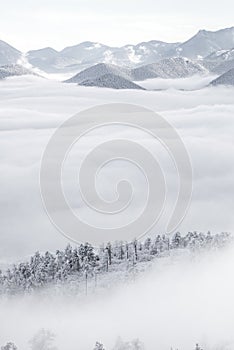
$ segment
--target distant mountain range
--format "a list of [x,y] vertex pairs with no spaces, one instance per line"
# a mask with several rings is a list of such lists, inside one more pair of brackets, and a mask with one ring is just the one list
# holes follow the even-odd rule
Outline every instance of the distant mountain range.
[[[37,50],[30,51],[25,54],[4,42],[0,40],[0,66],[11,66],[12,71],[9,75],[19,75],[20,70],[19,65],[22,57],[26,58],[30,66],[38,68],[47,73],[72,73],[74,76],[66,82],[73,82],[81,85],[96,86],[102,86],[118,88],[142,88],[134,82],[154,78],[185,78],[190,76],[207,74],[222,75],[234,69],[234,27],[223,29],[213,32],[204,30],[200,30],[197,34],[184,43],[167,43],[155,40],[147,42],[143,42],[136,45],[126,45],[122,47],[112,47],[99,43],[91,42],[87,41],[74,46],[66,47],[61,51],[57,51],[52,48],[44,48]],[[2,71],[0,77],[7,77],[6,68],[0,67]]]
[[234,48],[230,50],[219,50],[214,52],[206,57],[207,60],[213,60],[218,62],[222,62],[234,59]]
[[51,48],[47,48],[28,52],[28,61],[33,65],[48,72],[60,70],[81,70],[98,63],[104,63],[130,67],[136,67],[149,64],[154,63],[165,58],[176,57],[184,57],[195,60],[200,59],[214,60],[214,56],[208,57],[215,54],[216,52],[220,53],[225,51],[227,59],[229,56],[229,50],[234,50],[234,27],[231,28],[224,29],[214,32],[203,30],[199,31],[195,36],[183,43],[167,43],[160,41],[155,41],[143,42],[136,45],[126,45],[122,47],[111,47],[99,43],[89,42],[84,42],[74,46],[68,47],[59,52]]
[[[221,62],[227,60],[234,59],[234,27],[223,29],[214,32],[203,30],[200,31],[194,36],[184,43],[168,43],[154,40],[140,43],[136,45],[127,45],[120,47],[112,47],[99,43],[91,42],[87,41],[76,45],[64,48],[61,52],[51,48],[43,48],[38,50],[28,51],[27,56],[28,61],[34,66],[48,73],[60,71],[76,71],[81,70],[98,63],[104,63],[130,67],[136,67],[149,64],[154,63],[165,58],[176,57],[184,57],[194,60],[204,59],[210,61],[214,60]],[[21,56],[21,52],[4,42],[0,40],[0,65],[16,63]]]

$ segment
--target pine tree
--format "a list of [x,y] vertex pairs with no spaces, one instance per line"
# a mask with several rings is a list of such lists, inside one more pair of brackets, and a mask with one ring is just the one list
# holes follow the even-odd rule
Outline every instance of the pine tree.
[[104,346],[102,346],[104,345],[98,342],[96,342],[94,349],[95,350],[105,350]]
[[43,329],[42,329],[32,338],[33,339],[29,342],[32,350],[55,350],[56,348],[52,345],[54,341],[55,337],[53,333],[51,331]]
[[0,294],[5,294],[12,295],[22,293],[32,293],[40,288],[52,285],[58,287],[65,283],[69,286],[77,288],[79,282],[83,282],[85,277],[86,291],[88,286],[88,279],[95,279],[95,286],[97,283],[97,276],[108,272],[113,271],[119,270],[119,265],[129,272],[130,276],[132,269],[135,277],[135,266],[144,261],[149,261],[161,254],[167,252],[172,249],[182,248],[192,250],[207,249],[216,249],[225,245],[232,240],[232,236],[227,233],[223,233],[214,235],[194,232],[190,232],[184,237],[178,232],[170,239],[164,235],[162,236],[158,235],[154,240],[149,238],[142,242],[135,240],[131,243],[115,242],[113,246],[109,243],[106,247],[102,245],[97,252],[90,243],[81,244],[79,247],[72,248],[69,244],[64,251],[57,250],[55,255],[47,251],[44,255],[37,252],[31,258],[28,262],[24,262],[9,268],[5,272],[0,271]]
[[8,342],[6,345],[1,347],[1,350],[17,350],[17,348],[15,344],[11,342]]
[[108,258],[109,265],[112,265],[112,247],[110,241],[107,245],[106,250],[107,248]]

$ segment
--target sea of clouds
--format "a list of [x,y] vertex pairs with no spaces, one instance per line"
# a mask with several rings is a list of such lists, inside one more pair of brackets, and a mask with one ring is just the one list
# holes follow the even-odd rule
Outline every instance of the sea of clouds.
[[[194,91],[182,91],[174,88],[161,91],[119,91],[107,89],[86,88],[33,77],[19,77],[0,82],[0,155],[1,159],[0,168],[1,177],[0,198],[0,214],[1,222],[0,251],[1,263],[8,259],[13,260],[30,254],[37,250],[55,250],[68,242],[52,225],[44,210],[41,199],[39,181],[40,162],[46,145],[57,127],[68,118],[78,112],[95,105],[114,102],[131,103],[150,108],[159,113],[174,126],[185,144],[190,156],[194,173],[193,196],[190,208],[185,219],[179,228],[182,233],[193,230],[218,232],[223,231],[233,231],[234,223],[233,211],[234,175],[234,165],[233,161],[234,149],[233,137],[234,127],[234,107],[233,88],[224,87],[214,88],[205,88]],[[84,220],[90,221],[94,225],[110,225],[109,219],[91,211],[82,201],[77,184],[77,173],[82,160],[91,149],[105,140],[122,138],[139,142],[150,150],[161,162],[166,178],[168,189],[167,207],[161,221],[152,232],[163,231],[176,199],[178,184],[176,169],[165,149],[149,135],[143,131],[121,126],[99,128],[91,132],[74,146],[64,168],[63,179],[64,190],[69,202],[79,213]],[[147,184],[141,172],[131,164],[127,164],[120,160],[108,165],[99,175],[97,183],[100,193],[108,200],[114,200],[114,187],[119,178],[128,177],[134,186],[134,203],[126,213],[111,219],[116,226],[120,220],[124,224],[138,216],[145,204]],[[190,78],[191,87],[195,82]]]
[[0,300],[0,343],[4,344],[8,341],[14,341],[20,349],[30,349],[29,340],[42,328],[50,330],[56,335],[55,344],[58,350],[73,349],[81,348],[85,350],[93,349],[96,341],[104,343],[106,349],[113,349],[116,340],[119,336],[126,341],[139,338],[144,344],[146,350],[152,350],[156,348],[167,350],[171,348],[183,350],[194,349],[197,342],[206,350],[222,349],[223,350],[234,349],[233,321],[234,307],[234,285],[233,280],[234,258],[234,248],[230,247],[222,251],[205,253],[199,256],[192,256],[180,253],[171,258],[157,259],[153,266],[140,278],[129,284],[109,289],[105,293],[87,297],[87,299],[71,296],[57,298],[51,295],[47,298],[25,296],[6,300]]
[[[55,130],[63,121],[78,112],[95,105],[114,102],[131,103],[150,108],[164,117],[175,127],[183,140],[190,155],[194,173],[194,188],[191,206],[179,230],[183,233],[190,231],[233,231],[234,223],[233,209],[234,177],[234,145],[233,141],[234,123],[234,88],[222,87],[182,91],[175,87],[161,91],[118,91],[106,89],[86,88],[33,77],[19,77],[0,82],[0,172],[1,176],[0,197],[0,264],[24,258],[36,251],[55,250],[63,247],[69,242],[52,225],[44,210],[41,199],[39,181],[40,163],[44,149]],[[29,339],[42,327],[51,329],[57,336],[56,342],[59,349],[92,349],[96,339],[105,343],[107,349],[111,349],[119,335],[128,340],[139,337],[148,350],[157,348],[168,350],[171,346],[183,350],[192,349],[197,341],[206,349],[234,348],[233,328],[234,298],[233,270],[234,266],[234,252],[231,248],[224,252],[208,254],[193,260],[185,256],[162,261],[133,285],[125,286],[109,292],[104,298],[100,296],[81,303],[69,297],[62,300],[47,301],[29,297],[0,301],[0,346],[10,340],[16,342],[20,349],[27,349]],[[151,232],[162,233],[176,198],[178,182],[176,170],[165,149],[145,132],[121,126],[112,126],[93,131],[74,146],[66,162],[63,175],[64,190],[68,200],[84,219],[97,225],[110,223],[85,207],[77,187],[77,172],[83,158],[92,148],[106,140],[121,138],[137,141],[149,149],[158,159],[164,169],[169,192],[166,211],[157,226]],[[101,195],[109,201],[115,197],[114,186],[119,178],[127,177],[134,187],[134,200],[130,209],[120,218],[123,224],[137,216],[144,206],[147,183],[141,172],[132,165],[119,160],[114,162],[101,171],[97,178],[97,185]],[[190,79],[191,90],[196,82]],[[119,217],[112,224],[118,225]]]

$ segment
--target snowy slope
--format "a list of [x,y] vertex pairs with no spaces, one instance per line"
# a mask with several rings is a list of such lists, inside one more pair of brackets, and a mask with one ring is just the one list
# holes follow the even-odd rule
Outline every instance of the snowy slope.
[[233,68],[216,79],[211,82],[211,85],[215,86],[220,85],[229,85],[234,86],[234,68]]
[[202,59],[206,58],[209,61],[219,61],[232,59],[234,54],[234,27],[212,32],[213,31],[200,30],[197,34],[187,41],[183,43],[168,43],[156,40],[141,43],[134,45],[127,45],[120,47],[113,47],[99,43],[87,41],[76,45],[67,47],[59,52],[51,48],[46,48],[39,50],[29,51],[27,55],[29,63],[47,72],[55,72],[59,70],[66,71],[79,71],[99,63],[103,63],[131,67],[132,68],[150,64],[169,57],[186,57],[192,59]]
[[232,60],[225,61],[219,64],[212,69],[212,73],[213,72],[216,74],[223,74],[234,68],[234,59]]
[[[165,236],[155,235],[155,237],[147,237],[144,241],[121,242],[109,243],[98,248],[94,248],[90,243],[81,244],[73,248],[69,243],[64,250],[56,250],[55,254],[48,251],[44,254],[37,252],[27,260],[9,267],[12,273],[8,273],[8,269],[0,272],[0,296],[4,294],[14,294],[32,292],[46,287],[53,288],[53,284],[57,287],[61,288],[65,285],[65,292],[72,288],[77,293],[81,284],[89,288],[89,293],[98,289],[107,288],[111,285],[123,282],[131,282],[139,274],[150,268],[152,262],[165,257],[194,253],[226,247],[233,242],[232,235],[224,233],[214,235],[194,232],[191,232],[184,236],[177,232],[170,238]],[[84,291],[88,292],[87,288],[81,288]]]
[[[167,57],[169,52],[177,47],[180,43],[166,43],[161,41],[154,40],[147,42],[143,42],[136,45],[127,45],[116,50],[111,54],[111,59],[110,63],[119,64],[119,65],[123,64],[127,66],[133,67],[148,64],[153,63],[165,57]],[[107,57],[105,61],[107,63]]]
[[203,67],[210,72],[213,72],[215,69],[220,63],[214,60],[202,59],[198,59],[200,60],[194,60],[194,62],[198,63],[196,64],[200,64]]
[[80,83],[85,80],[89,80],[96,79],[106,74],[112,74],[120,76],[126,79],[131,79],[131,70],[126,68],[117,66],[115,65],[100,63],[84,70],[77,74],[73,77],[65,81],[67,83]]
[[8,65],[2,66],[0,68],[0,80],[9,77],[27,75],[36,75],[33,71],[22,66],[17,64],[13,65],[12,63],[12,65]]
[[[107,79],[108,75],[111,80],[110,87],[113,86],[117,87],[120,82],[120,77],[126,80],[141,81],[148,79],[160,77],[161,78],[182,78],[189,77],[195,75],[200,75],[208,73],[208,70],[201,65],[200,63],[194,62],[185,58],[170,58],[161,60],[157,63],[151,64],[133,69],[121,67],[115,65],[105,64],[104,63],[95,65],[80,72],[73,77],[64,82],[69,83],[77,83],[79,84],[85,81],[85,85],[98,86],[103,83],[99,79],[105,75],[105,81],[104,85],[108,84]],[[118,76],[118,81],[114,82],[114,81]],[[123,86],[125,86],[122,79]]]
[[99,43],[91,42],[87,41],[74,46],[70,46],[65,48],[59,52],[51,48],[45,48],[38,50],[30,51],[27,53],[28,61],[32,64],[47,72],[54,72],[58,70],[69,71],[77,70],[81,70],[99,62],[104,62],[107,56],[110,49],[108,46]]
[[29,51],[26,56],[26,57],[30,64],[41,69],[45,71],[47,71],[48,67],[51,67],[52,70],[53,65],[55,65],[58,52],[52,48],[48,47],[46,48],[37,50]]
[[234,48],[234,27],[230,28],[224,29],[218,31],[212,32],[213,31],[200,30],[197,34],[187,41],[178,46],[176,49],[170,52],[170,56],[182,56],[195,59],[195,58],[199,58],[203,57],[204,58],[216,51],[221,50],[228,50]]
[[226,61],[234,59],[234,47],[233,49],[227,50],[219,50],[215,52],[214,52],[205,59],[209,60],[214,60],[220,62]]
[[162,60],[156,63],[137,68],[132,71],[133,80],[143,80],[151,78],[158,78],[156,77],[165,78],[183,78],[192,76],[198,74],[203,74],[208,73],[208,70],[206,69],[198,63],[192,61],[188,59],[179,57],[177,58],[170,58]]
[[42,50],[29,51],[27,55],[30,63],[48,72],[55,71],[59,69],[68,70],[81,70],[98,63],[115,64],[115,65],[128,66],[132,67],[145,64],[152,63],[167,56],[169,51],[171,51],[179,45],[178,43],[172,43],[172,44],[159,41],[152,41],[140,43],[136,45],[126,45],[122,47],[112,47],[98,43],[86,41],[77,45],[64,48],[62,51],[58,52],[50,48],[40,49]]
[[85,80],[80,83],[79,84],[79,85],[86,86],[90,86],[103,87],[115,89],[137,89],[144,90],[144,88],[140,86],[121,76],[110,73],[108,73],[94,79]]
[[[98,62],[103,59],[104,56],[106,51],[109,50],[109,47],[100,43],[87,41],[77,45],[64,48],[63,50],[59,52],[58,57],[58,63],[62,62],[63,60],[67,60],[68,64],[74,64],[74,63],[81,64],[89,64],[92,62]],[[70,59],[70,63],[69,62]]]
[[18,59],[20,59],[21,55],[21,52],[16,49],[5,42],[0,40],[0,67],[1,65],[12,64],[17,63]]

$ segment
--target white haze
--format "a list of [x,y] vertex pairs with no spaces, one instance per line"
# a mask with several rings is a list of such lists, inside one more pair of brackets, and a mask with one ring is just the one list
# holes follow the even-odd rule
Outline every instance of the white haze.
[[[11,0],[10,2],[2,1],[0,16],[0,30],[2,39],[9,42],[21,50],[26,51],[50,46],[62,50],[65,46],[73,45],[86,40],[101,42],[115,46],[160,39],[164,41],[175,42],[188,40],[192,36],[200,29],[216,30],[222,28],[233,26],[233,1],[227,0],[220,2],[211,0],[191,2],[180,0],[173,2],[169,0],[147,0],[143,1],[139,0],[118,1],[92,0],[92,7],[87,0],[52,0],[48,1],[44,0],[37,1],[23,0]],[[43,17],[43,26],[40,22]]]
[[186,90],[190,91],[191,90],[197,90],[208,86],[210,82],[216,78],[218,77],[215,75],[204,75],[203,77],[199,76],[195,76],[186,78],[174,79],[162,79],[160,78],[150,79],[143,81],[138,81],[137,83],[143,87],[150,90],[165,90],[169,89]]
[[232,246],[227,251],[208,253],[192,259],[187,255],[179,255],[171,259],[162,259],[155,264],[151,270],[133,284],[127,285],[109,291],[103,296],[87,299],[80,302],[71,297],[58,300],[55,298],[47,300],[34,297],[26,297],[8,301],[0,302],[1,315],[0,320],[0,342],[14,341],[20,349],[29,350],[28,340],[42,327],[49,329],[56,334],[56,344],[59,350],[74,350],[78,349],[91,350],[97,340],[103,342],[107,350],[112,349],[116,339],[119,335],[126,340],[140,338],[145,344],[145,350],[177,348],[181,350],[192,350],[197,342],[206,350],[213,349],[234,349],[233,319],[234,309],[234,284],[233,280],[234,260],[234,250]]
[[[195,91],[181,91],[174,89],[162,91],[119,91],[106,89],[88,88],[32,77],[19,77],[0,82],[0,171],[1,175],[0,206],[1,231],[0,238],[0,264],[7,259],[13,260],[31,254],[37,250],[54,250],[64,247],[67,243],[67,239],[60,235],[52,225],[42,206],[39,185],[39,175],[40,161],[45,147],[55,128],[72,115],[91,106],[113,102],[133,103],[150,108],[162,114],[179,132],[190,154],[194,171],[194,192],[190,209],[179,229],[182,233],[193,230],[218,232],[223,231],[233,231],[234,226],[233,205],[234,181],[234,165],[233,161],[234,149],[233,139],[234,127],[234,89],[225,87],[207,88]],[[157,156],[165,170],[169,191],[167,211],[157,227],[153,228],[153,233],[163,231],[177,194],[177,182],[176,171],[165,150],[145,133],[121,127],[113,127],[94,132],[81,140],[74,149],[74,156],[68,164],[64,176],[66,194],[73,205],[81,207],[81,212],[84,218],[96,224],[98,219],[87,211],[73,185],[77,169],[74,165],[74,159],[79,164],[82,158],[93,146],[112,137],[132,139],[141,143]],[[141,175],[126,165],[125,171],[136,185],[136,200],[132,209],[122,219],[126,221],[128,217],[135,218],[144,205],[146,187]],[[113,178],[111,174],[111,168],[107,168],[99,182],[100,190],[107,196],[113,196]],[[114,162],[112,172],[123,177],[123,163]],[[193,85],[198,84],[195,77]]]

